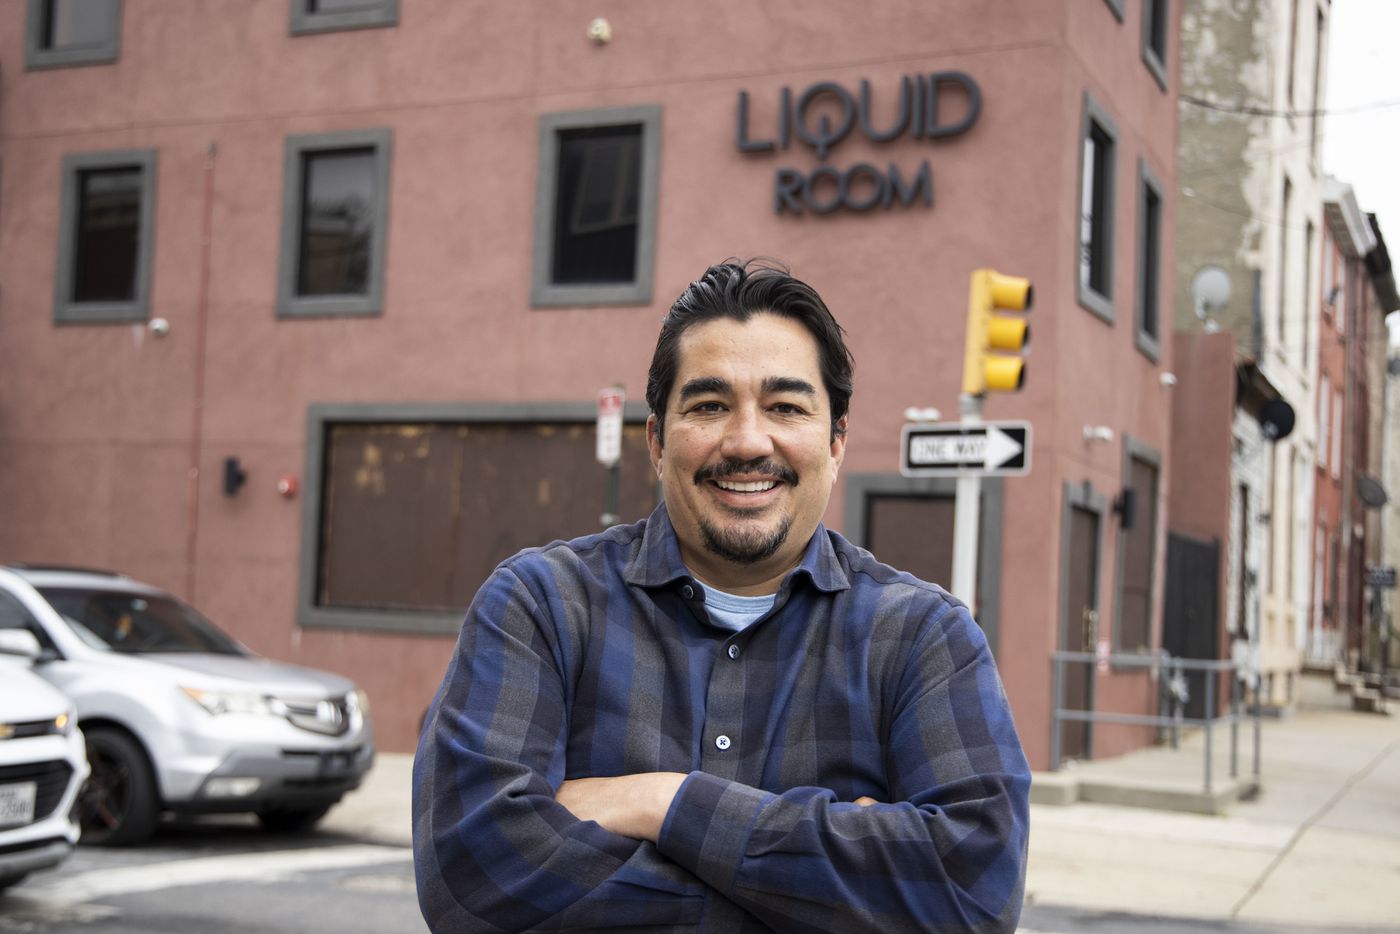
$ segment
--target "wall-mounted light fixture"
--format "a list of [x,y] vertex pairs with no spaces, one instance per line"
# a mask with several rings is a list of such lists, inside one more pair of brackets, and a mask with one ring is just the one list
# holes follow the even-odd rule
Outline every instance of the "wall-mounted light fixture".
[[1123,530],[1128,530],[1133,527],[1135,511],[1135,490],[1130,487],[1124,487],[1115,498],[1112,506],[1114,513],[1119,516],[1120,526]]
[[247,474],[243,469],[237,456],[232,456],[224,458],[223,491],[226,496],[231,497],[236,496],[239,490],[247,480]]
[[612,27],[607,19],[600,17],[591,20],[586,33],[588,38],[597,44],[601,45],[609,43],[613,36]]
[[1085,425],[1083,431],[1083,435],[1086,442],[1112,442],[1115,436],[1113,431],[1110,427],[1102,425]]

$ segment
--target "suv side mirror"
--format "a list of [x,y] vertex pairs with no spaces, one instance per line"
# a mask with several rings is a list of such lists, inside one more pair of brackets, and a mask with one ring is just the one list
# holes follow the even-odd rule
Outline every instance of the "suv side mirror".
[[0,629],[0,654],[14,655],[26,658],[31,661],[38,660],[43,653],[40,643],[33,633],[22,629]]

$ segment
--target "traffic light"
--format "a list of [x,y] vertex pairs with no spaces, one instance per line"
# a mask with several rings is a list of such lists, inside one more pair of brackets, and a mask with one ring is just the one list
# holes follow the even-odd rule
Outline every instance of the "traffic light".
[[1033,291],[1030,279],[1005,275],[990,269],[977,269],[972,274],[969,299],[962,394],[980,396],[989,391],[1014,392],[1020,389],[1024,381],[1024,359],[1022,355],[1031,334],[1025,316],[1007,313],[1028,311],[1032,304]]

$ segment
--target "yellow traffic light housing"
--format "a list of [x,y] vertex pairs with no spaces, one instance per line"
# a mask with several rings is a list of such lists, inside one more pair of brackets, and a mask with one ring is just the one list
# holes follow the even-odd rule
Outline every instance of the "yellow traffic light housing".
[[1029,279],[1002,274],[990,269],[977,269],[972,274],[969,298],[962,391],[964,395],[980,396],[989,391],[1016,392],[1022,387],[1025,374],[1023,352],[1028,344],[1030,333],[1027,319],[1006,313],[1028,311],[1032,305],[1033,289]]

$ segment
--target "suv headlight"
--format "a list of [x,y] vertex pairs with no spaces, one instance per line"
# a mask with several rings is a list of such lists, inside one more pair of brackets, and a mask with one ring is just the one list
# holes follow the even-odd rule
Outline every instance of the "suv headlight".
[[364,717],[368,717],[370,705],[367,693],[362,689],[357,688],[347,696],[347,702]]
[[231,713],[278,715],[271,699],[255,693],[216,691],[205,690],[181,685],[180,690],[211,714],[216,715]]
[[76,728],[77,722],[76,712],[71,709],[59,715],[54,719],[52,732],[59,735],[68,736],[72,734]]

